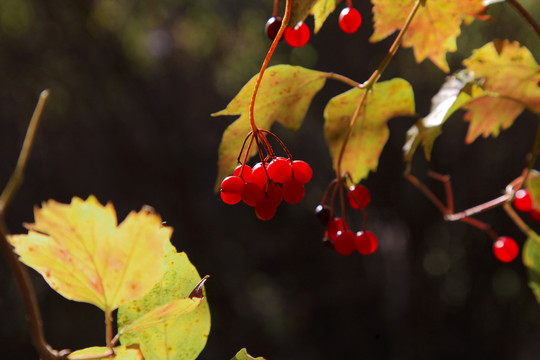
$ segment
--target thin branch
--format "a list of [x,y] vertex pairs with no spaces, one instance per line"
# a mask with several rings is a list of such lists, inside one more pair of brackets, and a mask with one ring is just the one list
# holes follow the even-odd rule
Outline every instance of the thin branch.
[[534,30],[538,37],[540,37],[540,25],[524,7],[516,0],[506,0],[506,2],[514,8],[526,21],[533,30]]

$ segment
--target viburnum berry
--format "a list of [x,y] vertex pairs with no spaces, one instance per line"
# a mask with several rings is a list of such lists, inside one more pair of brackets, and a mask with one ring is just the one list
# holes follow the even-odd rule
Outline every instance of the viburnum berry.
[[535,209],[531,209],[529,213],[530,218],[534,221],[536,222],[540,222],[540,211],[539,211]]
[[255,164],[252,169],[251,182],[252,182],[258,185],[261,189],[265,189],[267,181],[268,180],[266,172],[263,166],[264,166],[262,162],[258,162],[260,163]]
[[267,196],[274,200],[276,208],[282,201],[283,199],[283,193],[281,187],[275,183],[272,182],[268,183],[268,184],[266,192]]
[[233,176],[237,176],[242,178],[245,182],[249,182],[251,181],[252,173],[252,168],[248,165],[238,165],[235,169],[233,173]]
[[297,204],[303,199],[305,192],[304,186],[301,182],[294,178],[291,178],[283,184],[282,190],[283,194],[283,198],[287,203],[292,204]]
[[242,201],[249,206],[255,206],[255,205],[257,201],[258,200],[264,196],[264,192],[257,184],[248,182],[244,186],[241,195]]
[[292,169],[290,160],[283,157],[277,157],[271,161],[268,165],[267,170],[269,178],[275,182],[283,184],[292,177]]
[[255,211],[256,215],[259,219],[264,221],[272,219],[274,217],[277,207],[277,205],[274,199],[267,195],[258,200],[255,205]]
[[303,184],[304,184],[308,183],[311,179],[313,175],[313,173],[312,169],[310,165],[304,161],[300,160],[294,160],[292,164],[293,174],[294,178],[295,178]]
[[520,189],[514,193],[513,204],[515,208],[519,211],[524,212],[528,212],[532,210],[532,199],[530,193],[528,189]]
[[356,209],[366,208],[370,201],[370,193],[368,189],[364,186],[358,183],[357,185],[350,187],[348,193],[347,191],[347,196],[348,202],[351,208]]
[[519,252],[519,248],[516,242],[513,238],[509,237],[501,236],[493,243],[493,251],[495,256],[499,261],[504,262],[510,262],[514,260],[518,256]]
[[315,210],[315,214],[319,221],[322,225],[327,226],[330,220],[333,216],[333,212],[332,212],[331,208],[326,205],[319,204],[316,208]]
[[295,27],[289,27],[285,29],[284,36],[286,42],[292,47],[301,47],[307,44],[310,38],[310,30],[308,26],[303,22],[299,22]]
[[334,248],[339,254],[344,255],[349,255],[353,253],[355,249],[355,234],[349,230],[339,231],[334,241]]
[[282,18],[280,17],[276,17],[272,16],[274,17],[269,18],[265,26],[265,32],[269,39],[273,41],[277,35],[281,26],[282,22]]
[[240,177],[236,176],[229,176],[224,179],[221,184],[220,194],[223,201],[228,204],[233,205],[239,202],[242,198],[241,194],[244,186],[244,181]]
[[362,19],[359,11],[354,8],[350,7],[345,7],[341,12],[339,16],[339,25],[343,32],[348,33],[346,34],[351,34],[357,31],[360,26],[362,22]]
[[366,255],[370,255],[376,250],[378,246],[378,242],[376,236],[372,232],[368,231],[359,231],[356,235],[354,240],[355,246],[357,250],[360,254]]
[[335,217],[329,221],[327,227],[327,231],[328,237],[329,237],[333,240],[335,240],[339,232],[347,230],[347,226],[345,222],[342,218],[336,217]]

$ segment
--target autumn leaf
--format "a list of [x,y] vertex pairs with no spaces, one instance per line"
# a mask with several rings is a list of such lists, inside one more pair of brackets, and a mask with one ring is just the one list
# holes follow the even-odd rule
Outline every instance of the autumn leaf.
[[311,14],[313,15],[314,19],[314,33],[317,33],[319,31],[329,15],[335,10],[336,4],[341,0],[318,0],[314,5],[311,10]]
[[28,234],[10,236],[9,240],[22,262],[38,271],[42,275],[52,288],[68,299],[92,303],[108,313],[122,304],[146,294],[162,276],[165,268],[162,260],[172,232],[172,228],[162,226],[162,220],[158,215],[148,210],[137,212],[131,212],[121,224],[117,225],[116,213],[112,204],[102,206],[95,197],[91,196],[86,200],[74,197],[69,205],[50,200],[34,210],[35,224],[24,224],[29,230]]
[[266,360],[262,357],[259,357],[255,358],[248,354],[246,348],[242,348],[231,360]]
[[[482,0],[430,0],[420,7],[403,38],[402,43],[403,47],[412,47],[416,61],[419,63],[428,58],[443,71],[448,72],[449,68],[446,58],[446,53],[457,51],[456,39],[461,33],[460,27],[463,21],[468,19],[484,10]],[[381,41],[403,27],[409,14],[417,0],[372,0],[374,19],[374,32],[370,39],[371,42]]]
[[540,237],[535,232],[531,231],[531,232],[523,247],[522,254],[523,264],[528,268],[529,278],[529,284],[538,302],[540,302]]
[[[111,356],[107,354],[109,354],[109,349],[106,347],[92,347],[76,351],[69,354],[68,359],[71,360],[85,359],[85,360],[90,358],[95,359],[100,359],[99,356],[104,355],[103,359],[111,359]],[[115,352],[114,360],[144,360],[144,358],[140,351],[137,347],[131,347],[119,346],[114,348],[114,354]]]
[[[342,172],[349,172],[356,184],[368,175],[369,171],[375,171],[378,165],[379,157],[390,133],[386,123],[392,118],[398,116],[415,116],[414,96],[411,85],[405,80],[397,78],[375,84],[372,90],[368,93],[358,119],[352,132],[342,159],[341,168]],[[329,147],[335,169],[337,169],[339,156],[349,125],[350,120],[359,102],[366,90],[364,89],[354,88],[331,99],[324,110],[325,123],[324,128],[326,140]]]
[[490,135],[497,136],[501,130],[510,127],[521,112],[526,108],[540,115],[540,68],[529,50],[518,43],[506,40],[487,43],[481,48],[474,51],[471,57],[463,61],[468,70],[474,72],[476,78],[483,79],[484,83],[483,87],[488,93],[484,96],[473,99],[463,106],[468,110],[464,118],[470,123],[466,139],[466,143],[471,143],[480,135],[486,137]]
[[[120,340],[123,345],[139,344],[146,360],[176,359],[183,360],[195,359],[205,346],[210,328],[210,315],[207,301],[201,298],[190,298],[193,289],[202,280],[195,268],[189,261],[186,253],[177,253],[173,246],[169,244],[165,258],[161,261],[168,267],[161,281],[156,284],[151,291],[144,296],[120,307],[118,311],[118,326],[120,330]],[[164,311],[167,315],[163,318],[159,318],[159,313]],[[182,310],[189,310],[182,314]],[[169,312],[171,307],[176,308]]]
[[[277,65],[267,69],[262,80],[258,93],[254,109],[256,123],[259,128],[269,129],[275,121],[292,130],[298,129],[301,125],[313,97],[324,85],[328,74],[324,72],[315,71],[297,66],[283,65]],[[243,142],[246,136],[251,130],[248,113],[251,98],[257,77],[255,75],[240,91],[224,110],[212,114],[212,116],[231,115],[241,115],[224,131],[218,152],[218,174],[215,188],[217,192],[221,180],[232,172],[237,164],[237,159]],[[252,147],[251,155],[255,154],[255,146]]]
[[295,26],[299,21],[304,21],[311,12],[315,4],[325,0],[292,0],[291,9],[292,13],[289,22],[289,26]]

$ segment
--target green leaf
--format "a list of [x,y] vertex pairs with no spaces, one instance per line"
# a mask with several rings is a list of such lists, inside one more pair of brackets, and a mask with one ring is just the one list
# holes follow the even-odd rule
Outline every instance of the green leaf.
[[[68,355],[68,359],[71,360],[84,359],[88,359],[90,356],[94,359],[113,359],[109,354],[109,349],[106,347],[91,347],[84,349],[75,351]],[[114,348],[115,355],[114,358],[116,360],[144,360],[139,348],[135,346],[132,347],[120,346]],[[104,357],[98,357],[102,355]]]
[[540,237],[536,233],[531,231],[531,233],[525,243],[523,249],[522,253],[522,257],[524,265],[528,268],[529,278],[529,284],[538,302],[540,303]]
[[474,51],[471,57],[462,61],[468,70],[474,72],[476,78],[485,81],[483,88],[488,92],[485,96],[474,99],[463,106],[469,111],[464,118],[470,122],[466,142],[471,143],[480,135],[486,137],[490,135],[497,136],[501,129],[505,129],[511,126],[518,115],[526,108],[540,115],[540,68],[529,50],[518,43],[507,40],[491,42]]
[[[120,340],[123,345],[139,344],[146,360],[171,359],[186,360],[195,359],[205,346],[210,328],[210,315],[207,301],[203,300],[197,308],[180,316],[159,321],[156,325],[120,334]],[[176,253],[176,249],[171,245],[164,259],[167,269],[161,281],[145,296],[120,307],[118,313],[118,327],[122,329],[134,323],[138,319],[150,315],[144,315],[180,300],[188,297],[194,288],[201,280],[195,268],[189,261],[185,253]]]
[[532,205],[534,209],[540,209],[540,173],[535,170],[531,170],[527,178],[525,185],[529,190],[531,195]]
[[323,0],[292,0],[291,8],[292,12],[291,17],[289,21],[289,26],[295,26],[299,22],[305,20],[307,16],[311,13],[313,6],[318,2]]
[[[375,84],[372,90],[367,95],[343,155],[341,167],[342,172],[349,172],[356,184],[366,177],[368,173],[377,169],[379,158],[390,133],[386,123],[392,118],[398,116],[415,116],[414,95],[411,85],[405,80],[397,78],[391,80]],[[345,139],[350,120],[366,89],[354,88],[331,99],[324,110],[325,123],[324,128],[326,140],[329,147],[335,169],[337,169],[339,156],[342,145]]]
[[248,354],[246,348],[242,348],[231,360],[265,360],[265,358],[261,357],[259,357],[255,358]]
[[329,15],[336,9],[336,3],[340,0],[318,0],[314,5],[311,10],[311,14],[313,15],[314,19],[314,32],[315,34],[319,31]]
[[[283,65],[269,67],[265,72],[259,89],[254,108],[254,114],[256,123],[259,128],[269,129],[275,121],[292,130],[297,130],[301,125],[313,97],[324,85],[327,77],[327,73],[311,70],[297,66]],[[237,164],[237,158],[246,135],[251,131],[248,112],[251,99],[257,76],[254,76],[240,91],[224,110],[212,114],[212,116],[231,115],[241,115],[237,120],[230,124],[224,132],[218,151],[218,173],[215,190],[218,191],[221,180],[232,172]],[[251,156],[257,152],[254,144],[251,150]]]

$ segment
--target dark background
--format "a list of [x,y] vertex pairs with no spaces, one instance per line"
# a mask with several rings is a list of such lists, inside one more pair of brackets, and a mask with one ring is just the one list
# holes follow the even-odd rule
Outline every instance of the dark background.
[[[186,252],[201,274],[212,274],[206,288],[212,316],[212,330],[201,359],[229,359],[243,346],[252,354],[270,359],[458,359],[537,359],[540,353],[540,308],[528,286],[526,272],[520,261],[502,265],[491,254],[492,241],[485,233],[461,223],[445,223],[435,207],[402,177],[401,151],[406,131],[417,119],[405,118],[390,120],[391,135],[381,158],[379,169],[364,182],[372,192],[368,228],[378,236],[381,246],[372,256],[340,256],[320,244],[324,230],[312,213],[333,175],[328,151],[324,142],[322,110],[329,99],[348,88],[330,80],[314,100],[302,128],[295,134],[278,127],[272,129],[284,140],[295,157],[308,161],[316,172],[301,205],[281,205],[274,220],[259,222],[250,207],[224,205],[213,191],[216,174],[217,150],[223,130],[234,118],[210,118],[210,113],[223,109],[238,90],[259,69],[269,44],[262,29],[272,10],[272,1],[182,0],[0,0],[0,186],[6,183],[14,167],[27,125],[41,89],[50,88],[51,94],[22,185],[6,218],[11,232],[23,233],[22,222],[33,221],[32,207],[50,198],[63,202],[93,194],[102,202],[113,201],[121,220],[130,210],[151,204],[175,230],[172,240],[177,249]],[[497,197],[508,182],[521,173],[539,120],[527,112],[497,138],[479,139],[467,147],[463,141],[468,125],[457,115],[448,122],[434,149],[432,163],[428,166],[420,153],[415,157],[413,171],[442,197],[442,186],[424,175],[429,168],[452,176],[457,209],[464,209]],[[337,11],[305,48],[293,49],[281,43],[272,63],[289,63],[342,74],[361,82],[366,80],[384,56],[393,39],[374,44],[367,42],[372,30],[370,3],[355,1],[365,20],[357,35],[343,35],[337,26]],[[91,305],[67,301],[48,287],[40,276],[31,270],[41,307],[47,339],[53,347],[75,349],[104,344],[103,314]],[[495,21],[463,27],[458,52],[447,56],[453,72],[477,48],[497,37],[521,41],[539,58],[540,43],[517,14],[504,3],[489,7]],[[6,262],[0,256],[0,357],[8,359],[37,359],[30,340],[21,299]],[[445,75],[428,61],[416,65],[410,49],[401,49],[386,71],[384,79],[401,76],[413,85],[419,115],[425,115]],[[521,246],[525,238],[499,208],[479,216],[502,235],[514,236]],[[521,1],[539,20],[540,5],[534,0]],[[352,213],[348,223],[360,228],[361,216]]]

